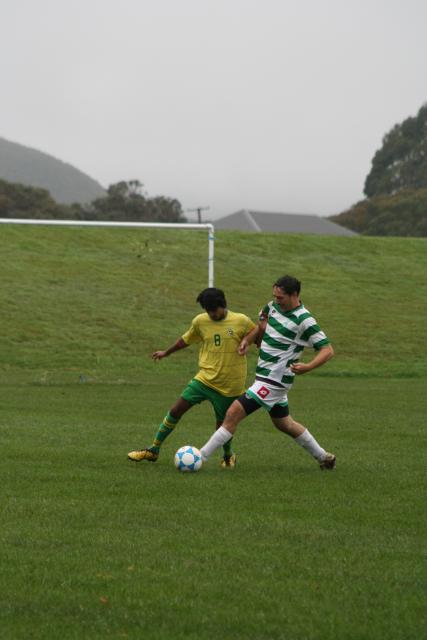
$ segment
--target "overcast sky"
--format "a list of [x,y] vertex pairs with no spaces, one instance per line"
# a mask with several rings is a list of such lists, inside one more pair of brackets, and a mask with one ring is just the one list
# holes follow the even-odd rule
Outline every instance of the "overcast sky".
[[376,149],[380,148],[383,135],[396,123],[416,113],[427,99],[427,0],[66,0],[0,0],[0,51],[1,103],[0,136],[48,153],[79,168],[105,186],[120,180],[139,179],[150,196],[161,195],[178,198],[184,209],[207,205],[211,208],[203,217],[214,219],[242,208],[270,211],[328,215],[342,211],[363,197],[363,184]]

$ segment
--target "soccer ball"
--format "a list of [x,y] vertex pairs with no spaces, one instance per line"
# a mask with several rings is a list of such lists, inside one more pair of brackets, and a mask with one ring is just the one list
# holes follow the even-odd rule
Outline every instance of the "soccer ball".
[[179,471],[186,472],[192,472],[199,471],[202,465],[202,458],[200,450],[195,447],[188,445],[182,447],[175,453],[174,462],[176,467]]

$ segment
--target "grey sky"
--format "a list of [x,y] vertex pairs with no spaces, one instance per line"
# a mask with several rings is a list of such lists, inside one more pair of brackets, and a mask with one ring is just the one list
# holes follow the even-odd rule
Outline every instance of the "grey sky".
[[363,185],[373,154],[392,125],[415,113],[427,99],[427,1],[421,0],[39,0],[0,0],[0,75],[2,82],[0,136],[42,150],[76,166],[106,186],[123,179],[141,179],[149,196],[164,195],[179,198],[184,208],[211,206],[207,217],[215,218],[242,208],[327,215],[339,212],[363,197]]

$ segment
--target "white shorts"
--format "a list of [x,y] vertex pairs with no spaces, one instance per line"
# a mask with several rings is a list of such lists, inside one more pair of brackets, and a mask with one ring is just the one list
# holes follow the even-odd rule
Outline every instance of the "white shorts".
[[259,404],[263,406],[269,411],[275,405],[287,406],[288,402],[287,393],[291,386],[282,387],[278,387],[270,384],[264,381],[255,380],[253,384],[247,389],[246,394],[255,399]]

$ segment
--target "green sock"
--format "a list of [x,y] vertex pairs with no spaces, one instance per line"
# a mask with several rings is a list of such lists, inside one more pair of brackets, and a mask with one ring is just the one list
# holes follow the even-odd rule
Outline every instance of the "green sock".
[[153,443],[149,449],[157,453],[158,453],[164,441],[173,431],[179,419],[174,418],[168,413],[163,420],[159,427],[154,439]]
[[223,445],[224,456],[228,456],[227,457],[231,456],[233,452],[232,450],[232,446],[231,446],[233,438],[231,438],[228,442]]

